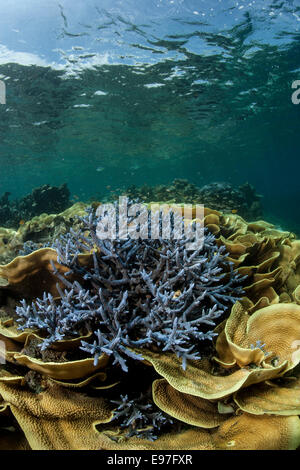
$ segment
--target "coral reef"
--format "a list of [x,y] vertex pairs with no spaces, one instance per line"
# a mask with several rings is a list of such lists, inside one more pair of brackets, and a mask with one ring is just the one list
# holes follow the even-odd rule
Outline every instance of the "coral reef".
[[[93,344],[83,341],[81,349],[95,356],[95,366],[102,354],[111,355],[124,371],[127,371],[126,356],[135,359],[141,359],[140,355],[133,353],[130,348],[154,345],[164,351],[172,351],[182,358],[182,364],[185,369],[187,359],[199,359],[198,344],[204,340],[211,340],[214,335],[210,327],[215,327],[215,321],[242,295],[241,278],[232,268],[232,264],[226,260],[224,247],[216,245],[214,236],[207,231],[204,237],[204,243],[198,249],[188,250],[186,236],[179,239],[132,239],[128,233],[127,238],[99,239],[95,233],[99,221],[92,210],[83,220],[84,226],[81,232],[72,231],[55,243],[59,263],[69,268],[67,275],[81,278],[82,285],[76,280],[72,282],[60,275],[53,264],[54,272],[65,286],[64,292],[58,285],[59,303],[55,301],[52,295],[44,293],[43,298],[36,300],[29,306],[24,299],[16,311],[22,322],[22,328],[38,329],[48,333],[42,348],[71,334],[78,334],[78,328],[88,329],[87,323],[96,336]],[[83,267],[77,259],[82,250],[93,251],[93,267]],[[107,217],[113,218],[112,212]]]
[[69,199],[70,193],[66,184],[63,184],[58,187],[46,185],[33,189],[31,194],[19,199],[11,201],[9,199],[10,193],[8,192],[3,194],[0,199],[0,226],[10,228],[18,228],[21,221],[29,220],[35,216],[41,215],[43,213],[48,213],[48,214],[61,212],[68,208],[71,204]]
[[212,183],[202,187],[200,190],[200,199],[209,207],[225,212],[230,211],[234,211],[243,217],[249,220],[258,218],[263,216],[261,201],[262,196],[257,195],[253,187],[248,182],[236,188],[228,183]]
[[156,409],[155,405],[144,395],[141,395],[140,397],[129,400],[128,396],[122,396],[121,394],[120,400],[115,401],[113,400],[110,402],[118,405],[114,413],[113,420],[119,420],[121,427],[126,429],[126,433],[125,437],[129,437],[136,436],[140,438],[145,438],[149,440],[156,440],[157,436],[154,432],[161,431],[164,426],[172,424],[173,420],[169,416],[164,414],[160,409]]
[[[163,378],[153,382],[153,398],[158,407],[172,416],[187,423],[206,428],[215,427],[217,422],[221,422],[224,415],[234,415],[237,409],[255,417],[263,415],[290,416],[298,416],[300,412],[299,388],[299,372],[296,368],[300,361],[300,352],[292,348],[300,333],[300,306],[292,304],[275,304],[253,311],[253,303],[247,299],[235,303],[230,316],[223,326],[218,329],[219,335],[216,344],[217,357],[214,358],[220,368],[213,369],[207,361],[200,361],[189,365],[184,374],[171,355],[162,357],[149,352],[143,355],[151,362],[157,371]],[[263,340],[269,353],[268,355],[259,347],[250,346]],[[298,441],[300,428],[297,422],[297,437]],[[231,371],[226,376],[224,370]],[[210,414],[206,413],[210,406]],[[292,370],[294,376],[289,375]],[[213,406],[211,400],[215,400]],[[248,313],[251,308],[252,314]],[[233,441],[232,446],[236,445]]]
[[232,212],[237,213],[244,218],[250,220],[262,217],[263,213],[261,201],[262,196],[256,194],[255,190],[251,184],[247,183],[235,188],[231,183],[218,182],[209,184],[199,188],[195,185],[184,179],[175,179],[172,184],[153,186],[144,185],[140,187],[133,185],[128,188],[125,193],[130,199],[138,199],[145,202],[159,201],[161,202],[188,203],[192,200],[194,204],[203,204],[207,207],[224,212]]
[[7,263],[15,257],[17,256],[19,250],[23,244],[22,237],[20,233],[13,229],[4,228],[0,227],[0,263]]
[[[6,357],[6,363],[0,366],[0,429],[3,436],[3,448],[62,449],[147,449],[151,450],[226,449],[297,449],[300,445],[299,361],[298,343],[300,332],[300,243],[292,233],[276,230],[274,226],[264,221],[247,222],[238,215],[205,208],[204,215],[207,242],[192,263],[192,252],[185,254],[177,240],[167,242],[167,256],[155,246],[159,241],[143,240],[117,240],[112,244],[95,238],[95,221],[92,214],[79,223],[74,219],[75,230],[67,231],[52,248],[43,248],[12,260],[9,264],[0,266],[0,344],[0,357]],[[181,294],[191,307],[195,299],[187,295],[192,282],[201,286],[205,279],[193,278],[194,272],[204,274],[215,254],[218,273],[210,271],[220,282],[211,284],[214,300],[203,296],[203,301],[186,320],[190,329],[181,328],[180,319],[184,316],[185,308],[178,312],[179,336],[172,322],[164,326],[166,330],[162,338],[148,335],[146,321],[150,308],[157,312],[157,322],[164,312],[162,298],[171,315]],[[207,314],[216,301],[222,303],[216,307],[225,313],[212,319],[216,326],[198,323],[203,308]],[[188,264],[188,281],[179,275],[175,257],[178,252]],[[138,323],[132,329],[123,323],[123,314],[130,315],[135,310],[145,324]],[[193,325],[214,341],[199,340],[197,336],[185,336]],[[162,264],[155,279],[151,278],[162,257],[168,264],[168,270]],[[243,294],[238,283],[222,291],[230,279],[242,282]],[[20,314],[30,328],[19,330],[20,318]],[[115,346],[114,340],[129,351],[129,356]],[[172,284],[174,276],[178,283],[169,289],[164,281]],[[221,287],[221,296],[216,297],[216,287]],[[13,425],[14,431],[9,434],[5,429]],[[133,278],[132,290],[126,276]],[[209,259],[199,266],[202,256]],[[54,330],[58,322],[62,330]],[[168,275],[172,267],[176,274]],[[50,317],[56,311],[59,318]],[[122,327],[119,333],[117,320]]]
[[0,228],[0,263],[7,263],[19,255],[23,256],[43,247],[47,246],[51,246],[54,241],[61,235],[67,233],[72,226],[75,229],[82,225],[79,217],[85,215],[86,204],[79,202],[62,212],[57,214],[43,214],[36,216],[19,226],[18,230],[2,228]]

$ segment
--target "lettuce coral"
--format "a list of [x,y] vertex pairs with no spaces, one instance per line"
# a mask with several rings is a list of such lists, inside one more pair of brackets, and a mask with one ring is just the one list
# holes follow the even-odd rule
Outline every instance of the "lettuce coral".
[[[146,338],[147,325],[140,323],[128,332],[127,325],[120,322],[122,335],[118,337],[118,329],[109,330],[100,313],[91,317],[100,306],[99,299],[89,303],[90,299],[100,297],[99,284],[103,283],[105,310],[109,323],[134,308],[144,321],[148,314],[148,306],[161,307],[155,300],[160,279],[170,279],[164,260],[175,270],[177,265],[164,256],[159,277],[151,280],[163,249],[145,250],[153,243],[159,244],[160,240],[133,241],[138,250],[130,254],[130,243],[115,241],[113,247],[102,240],[97,244],[95,238],[95,216],[91,214],[81,222],[82,232],[70,232],[52,248],[43,248],[0,267],[1,295],[0,322],[0,338],[6,348],[7,364],[0,366],[0,426],[4,434],[3,445],[7,448],[17,448],[12,437],[18,438],[22,448],[43,449],[185,449],[296,449],[300,444],[298,343],[300,315],[297,303],[299,282],[299,243],[291,233],[279,231],[265,221],[247,222],[235,214],[227,215],[204,208],[204,223],[213,236],[206,231],[207,240],[211,239],[211,251],[205,244],[197,262],[203,256],[210,260],[217,253],[218,282],[208,287],[221,287],[218,309],[225,313],[211,320],[216,326],[199,323],[199,331],[211,334],[212,342],[189,337],[194,347],[190,354],[201,355],[201,359],[187,357],[185,365],[181,354],[168,345],[167,338],[143,344],[135,344]],[[44,322],[44,330],[34,323],[22,332],[16,328],[15,302],[24,297],[26,301],[18,307],[29,309],[23,320]],[[47,344],[54,332],[55,316],[47,322],[47,309],[52,302],[54,311],[62,310],[57,322],[67,328],[57,331],[63,338]],[[163,296],[174,292],[166,306],[182,305],[175,302],[185,290],[185,276],[178,277],[172,291],[162,291]],[[198,321],[197,313],[207,312],[216,303],[206,296],[203,304],[193,310],[187,322]],[[107,346],[103,338],[110,342],[124,338],[131,345],[121,344],[132,357],[117,349],[103,351]],[[230,280],[232,272],[237,282],[230,287],[244,290],[244,298],[241,291],[222,290]],[[6,422],[15,424],[16,430],[10,440],[6,438]],[[77,311],[88,318],[73,324]],[[128,290],[124,311],[117,310]],[[122,367],[113,365],[116,360],[115,351],[120,355]],[[121,284],[129,273],[136,282]],[[177,338],[170,322],[166,334]],[[191,267],[187,270],[189,287],[194,272]],[[90,354],[99,356],[96,367]],[[228,304],[222,294],[233,296]],[[187,297],[190,306],[196,298]],[[41,320],[34,318],[43,310]],[[237,301],[229,313],[233,300],[238,297]],[[69,320],[64,323],[64,312]],[[40,298],[41,311],[36,298]],[[198,275],[201,265],[195,268]],[[144,360],[135,360],[136,355]]]

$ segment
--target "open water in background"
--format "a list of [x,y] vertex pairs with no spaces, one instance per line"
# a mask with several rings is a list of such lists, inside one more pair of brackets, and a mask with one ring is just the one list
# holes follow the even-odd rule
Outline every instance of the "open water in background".
[[7,105],[0,105],[0,194],[9,190],[12,198],[23,196],[42,184],[60,185],[66,181],[73,195],[82,200],[104,197],[110,190],[146,183],[152,185],[171,182],[175,178],[186,178],[199,186],[216,181],[223,181],[238,185],[249,181],[263,197],[265,219],[277,223],[284,229],[300,232],[300,167],[299,154],[300,106],[292,103],[292,82],[300,79],[300,0],[204,0],[24,0],[0,0],[0,79],[6,83]]

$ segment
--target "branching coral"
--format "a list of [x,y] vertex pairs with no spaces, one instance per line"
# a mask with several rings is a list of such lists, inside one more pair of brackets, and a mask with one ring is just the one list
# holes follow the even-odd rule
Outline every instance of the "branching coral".
[[[101,353],[111,355],[123,370],[127,370],[126,357],[142,360],[142,355],[133,352],[131,348],[155,347],[162,351],[173,351],[180,359],[185,370],[187,360],[201,358],[201,341],[212,339],[215,334],[212,329],[216,321],[242,294],[241,277],[234,271],[231,263],[226,260],[225,248],[216,244],[214,236],[206,231],[203,245],[190,251],[187,247],[188,237],[164,239],[132,239],[129,234],[111,239],[99,239],[96,234],[97,226],[104,216],[97,218],[91,209],[89,213],[83,220],[84,228],[78,233],[72,231],[55,244],[59,263],[70,268],[65,276],[61,275],[52,263],[53,270],[66,289],[57,288],[60,297],[57,301],[48,293],[28,306],[24,299],[17,311],[23,329],[30,328],[43,330],[46,334],[42,349],[68,335],[78,334],[78,329],[92,329],[96,338],[93,344],[82,342],[81,349],[95,356],[95,365]],[[81,252],[91,252],[92,267],[84,266],[78,261]],[[69,281],[68,275],[82,280]],[[111,220],[113,213],[106,213]]]
[[128,395],[124,396],[121,395],[120,400],[115,401],[111,399],[111,403],[118,405],[114,414],[113,420],[120,420],[122,428],[126,428],[126,437],[136,436],[140,438],[145,438],[151,440],[157,439],[157,432],[160,431],[162,427],[173,423],[173,420],[156,407],[153,403],[148,400],[144,394],[137,398],[129,400]]
[[[190,260],[190,268],[177,278],[172,288],[159,286],[172,280],[180,271],[171,255],[179,247],[179,253],[185,253],[178,240],[97,240],[96,231],[97,222],[92,211],[85,219],[82,232],[70,232],[56,243],[56,249],[42,249],[0,267],[2,303],[6,311],[0,322],[0,335],[6,347],[7,364],[0,368],[0,394],[19,424],[33,449],[199,449],[296,449],[300,444],[299,359],[300,310],[291,300],[298,302],[300,245],[290,233],[278,231],[264,221],[248,223],[236,215],[225,215],[205,208],[204,223],[217,238],[211,238],[211,250],[206,245],[210,238],[207,232],[202,250],[192,262],[190,251],[183,260],[183,265]],[[235,303],[229,316],[205,317],[216,304],[208,295],[184,319],[184,309],[175,314],[175,322],[164,323],[182,302],[174,302],[185,294],[186,311],[202,293],[194,287],[205,284],[203,280],[193,277],[193,273],[204,275],[215,253],[218,258],[214,283],[205,283],[219,304],[214,309],[226,312],[232,303],[226,296],[241,297],[237,289],[241,278],[230,284],[232,271],[248,277],[242,282],[246,297]],[[9,300],[13,296],[15,300],[26,297],[21,308],[27,309],[21,323],[31,322],[31,329],[21,332],[16,329],[15,315],[10,315]],[[31,369],[42,379],[43,391],[37,390],[35,380],[32,389],[28,391],[26,376]],[[201,359],[184,361],[178,350],[183,338],[186,357],[189,345],[194,345],[190,355],[202,355]],[[217,336],[214,342],[206,342],[188,334],[193,326],[198,334]],[[146,322],[152,311],[157,314],[152,321],[159,328],[148,336]],[[201,318],[218,326],[199,322]],[[153,274],[159,265],[158,276],[153,279]],[[122,364],[124,368],[114,367],[113,363]],[[46,287],[51,295],[42,295]],[[202,264],[198,264],[202,257],[208,259]],[[80,344],[84,351],[77,351]]]
[[18,256],[25,256],[41,248],[47,247],[49,245],[47,244],[43,244],[34,242],[30,240],[29,240],[25,242],[22,247],[18,252]]

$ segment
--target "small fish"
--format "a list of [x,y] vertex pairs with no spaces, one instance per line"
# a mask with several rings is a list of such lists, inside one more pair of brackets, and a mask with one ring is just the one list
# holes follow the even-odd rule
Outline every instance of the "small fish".
[[110,185],[107,185],[106,188],[107,189],[109,190],[111,187]]
[[67,30],[63,28],[63,34],[69,37],[74,37],[74,38],[76,37],[89,36],[89,34],[85,32],[81,33],[73,34],[66,31]]
[[79,196],[75,195],[72,197],[77,200],[79,199]]
[[174,294],[173,299],[177,299],[179,296],[180,298],[180,296],[182,292],[179,290],[177,290]]
[[22,226],[26,223],[25,222],[24,220],[20,220],[19,225]]
[[100,172],[104,171],[104,167],[98,166],[100,167],[97,167],[96,171],[99,172]]
[[235,209],[232,209],[231,213],[232,211],[232,214],[235,214],[239,211]]
[[78,56],[80,57],[78,58],[84,59],[88,58],[92,58],[95,57],[96,54],[83,54]]
[[138,170],[140,167],[141,166],[137,163],[136,163],[132,165],[131,164],[130,169],[134,170]]

